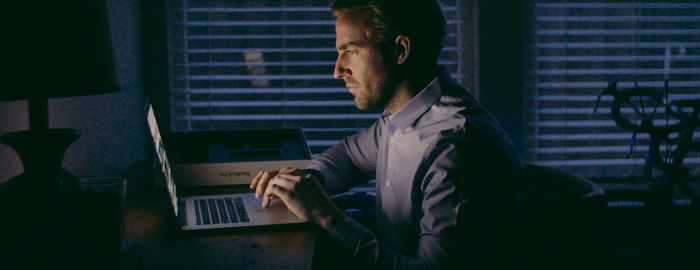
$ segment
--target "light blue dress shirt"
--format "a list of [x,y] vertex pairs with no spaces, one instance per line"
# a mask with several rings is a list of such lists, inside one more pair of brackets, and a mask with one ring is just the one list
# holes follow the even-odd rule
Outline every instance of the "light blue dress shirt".
[[392,116],[386,112],[372,126],[346,138],[320,155],[306,168],[316,170],[323,176],[327,193],[334,194],[344,192],[356,185],[376,179],[377,201],[377,233],[372,232],[350,218],[346,218],[333,227],[330,236],[368,265],[378,268],[402,269],[407,268],[458,268],[468,265],[499,265],[494,260],[505,252],[515,215],[515,192],[517,183],[523,174],[522,164],[512,143],[494,117],[483,109],[465,89],[459,85],[444,71],[432,81],[407,104]]

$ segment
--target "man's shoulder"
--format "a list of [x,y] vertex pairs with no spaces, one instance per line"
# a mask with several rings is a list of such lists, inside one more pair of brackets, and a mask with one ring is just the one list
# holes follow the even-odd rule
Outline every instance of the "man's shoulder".
[[[432,106],[431,111],[442,112],[442,114],[438,117],[447,120],[455,118],[458,119],[467,119],[486,117],[481,121],[486,120],[490,121],[493,120],[489,112],[482,107],[469,90],[449,76],[445,75],[440,78],[440,96]],[[464,124],[469,124],[465,122]]]
[[[431,110],[425,115],[434,121],[447,123],[440,129],[445,130],[444,134],[454,136],[467,136],[472,135],[476,132],[481,133],[489,133],[495,131],[501,131],[502,129],[496,118],[476,101],[471,94],[461,87],[450,90],[446,90],[438,101],[432,105]],[[467,133],[457,133],[461,130],[467,130]]]
[[441,75],[439,84],[441,91],[441,96],[439,102],[447,104],[459,105],[478,106],[479,104],[478,102],[474,97],[470,90],[465,87],[461,84],[456,81],[450,76],[446,74],[442,76]]
[[455,83],[450,87],[443,90],[443,94],[439,100],[433,106],[433,111],[439,111],[443,114],[433,119],[442,118],[442,122],[447,123],[441,126],[439,134],[436,138],[436,144],[455,144],[464,146],[467,145],[491,148],[495,145],[499,147],[508,146],[512,144],[504,129],[495,117],[478,103],[468,91],[460,85]]
[[[467,89],[445,73],[439,77],[438,83],[439,87],[439,98],[435,99],[434,103],[428,108],[426,112],[419,116],[414,123],[414,127],[422,132],[425,132],[424,137],[431,137],[435,140],[443,140],[447,141],[456,140],[474,140],[481,141],[485,140],[502,139],[504,136],[504,130],[493,115],[483,108]],[[438,136],[427,136],[428,134],[436,135]]]

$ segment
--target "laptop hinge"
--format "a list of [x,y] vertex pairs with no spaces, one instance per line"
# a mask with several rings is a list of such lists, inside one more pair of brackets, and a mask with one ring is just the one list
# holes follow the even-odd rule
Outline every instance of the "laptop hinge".
[[184,226],[188,226],[187,221],[186,201],[184,200],[179,200],[178,205],[179,203],[179,213],[178,217],[177,217],[180,224],[180,225]]

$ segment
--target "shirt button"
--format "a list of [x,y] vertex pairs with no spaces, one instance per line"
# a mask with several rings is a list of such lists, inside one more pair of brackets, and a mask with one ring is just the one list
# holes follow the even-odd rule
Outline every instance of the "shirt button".
[[390,186],[390,182],[388,181],[386,181],[385,185],[388,186]]
[[393,144],[395,140],[394,137],[390,137],[390,143],[392,143]]

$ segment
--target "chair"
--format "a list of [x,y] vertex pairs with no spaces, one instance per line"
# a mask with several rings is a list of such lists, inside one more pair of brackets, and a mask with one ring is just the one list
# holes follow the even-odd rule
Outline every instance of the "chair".
[[557,169],[536,165],[526,165],[526,178],[522,187],[521,219],[522,223],[522,251],[524,262],[533,268],[542,269],[558,269],[587,268],[597,266],[596,257],[603,254],[601,232],[602,222],[607,206],[603,191],[599,186],[587,179]]

